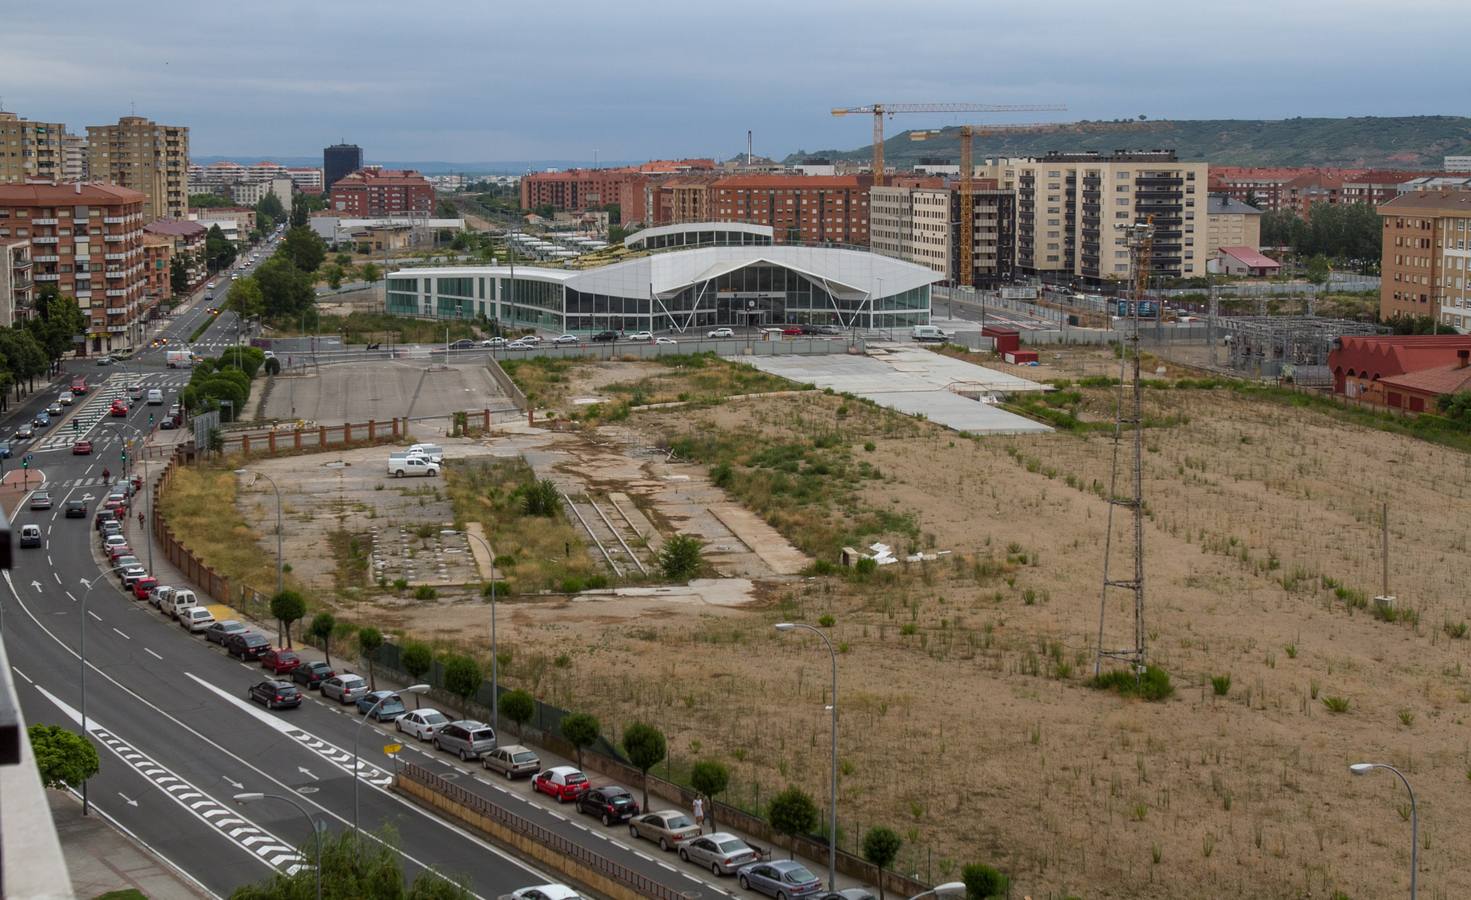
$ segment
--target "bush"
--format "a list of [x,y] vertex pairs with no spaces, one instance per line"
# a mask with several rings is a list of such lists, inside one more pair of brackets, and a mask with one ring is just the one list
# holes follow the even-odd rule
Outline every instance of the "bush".
[[560,502],[560,493],[552,479],[542,479],[517,489],[521,497],[522,512],[529,516],[552,517],[556,515]]
[[715,797],[725,791],[729,783],[729,771],[725,765],[715,760],[699,760],[691,769],[690,780],[691,786],[698,792],[709,798],[710,804],[707,813],[712,830],[716,830],[715,821]]
[[518,736],[522,734],[525,723],[531,719],[535,711],[535,700],[527,691],[517,689],[508,692],[499,699],[499,712],[516,724]]
[[600,734],[600,724],[597,718],[588,713],[572,713],[563,718],[560,728],[563,737],[575,747],[578,759],[578,768],[582,769],[582,759],[584,749],[596,742]]
[[483,680],[482,668],[473,658],[460,654],[451,654],[444,659],[444,685],[447,690],[461,699],[462,710],[468,705],[469,698],[478,691]]
[[304,618],[306,611],[305,599],[297,591],[284,590],[270,598],[270,612],[281,624],[286,647],[292,648],[290,629],[293,623]]
[[771,800],[768,810],[768,817],[773,829],[789,838],[810,833],[817,827],[819,817],[816,805],[808,794],[795,786],[789,786]]
[[962,880],[966,887],[966,900],[984,900],[995,897],[1005,896],[1009,890],[1009,879],[993,867],[982,864],[972,864],[964,867],[962,871]]
[[1215,696],[1226,696],[1229,692],[1231,685],[1231,677],[1228,673],[1224,675],[1211,677],[1211,683]]
[[665,577],[672,581],[687,582],[699,572],[703,564],[702,555],[703,542],[691,535],[677,534],[665,541],[660,553],[659,563]]
[[332,636],[337,624],[334,616],[329,611],[316,614],[310,624],[309,629],[310,635],[320,641],[324,651],[326,661],[330,666],[330,645]]
[[1088,681],[1091,687],[1102,690],[1113,690],[1125,696],[1138,696],[1147,701],[1161,701],[1172,695],[1173,687],[1167,672],[1151,664],[1141,677],[1129,670],[1117,669],[1102,673]]
[[1346,713],[1349,709],[1350,705],[1350,699],[1337,696],[1328,696],[1323,698],[1323,702],[1326,708],[1331,712],[1338,714]]
[[437,591],[433,587],[426,585],[421,585],[415,589],[414,595],[415,599],[422,601],[429,601],[437,598]]
[[830,614],[825,614],[819,617],[818,624],[825,628],[832,628],[835,624],[835,617]]
[[623,747],[633,765],[640,770],[643,777],[643,809],[648,810],[648,788],[647,781],[648,771],[655,765],[664,760],[667,754],[667,743],[665,735],[657,727],[641,722],[635,722],[625,729],[622,741]]
[[408,641],[402,645],[400,653],[400,663],[405,671],[414,681],[418,681],[431,670],[433,663],[433,654],[429,645],[420,641]]
[[95,747],[84,736],[55,725],[33,724],[27,730],[42,783],[45,787],[59,789],[80,788],[85,781],[97,773],[100,763]]
[[883,895],[883,872],[891,866],[897,855],[901,845],[901,839],[895,831],[884,826],[875,826],[865,833],[861,848],[863,857],[878,868],[881,899]]

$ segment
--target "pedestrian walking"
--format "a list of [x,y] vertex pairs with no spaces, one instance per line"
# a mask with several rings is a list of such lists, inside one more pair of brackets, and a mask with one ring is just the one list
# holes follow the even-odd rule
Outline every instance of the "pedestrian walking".
[[703,800],[697,796],[693,802],[693,811],[695,822],[700,833],[703,834],[704,811]]

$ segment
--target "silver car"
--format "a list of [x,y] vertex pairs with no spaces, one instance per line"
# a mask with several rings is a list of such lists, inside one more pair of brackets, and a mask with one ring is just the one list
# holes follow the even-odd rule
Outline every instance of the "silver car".
[[477,758],[495,749],[497,745],[495,732],[489,725],[473,720],[457,720],[441,727],[434,736],[432,742],[435,749],[457,754],[462,761]]
[[423,742],[429,740],[445,725],[450,721],[443,713],[431,708],[421,708],[408,713],[396,720],[395,725],[397,731],[412,735]]
[[686,841],[699,836],[701,829],[684,813],[677,810],[665,810],[635,817],[629,821],[630,835],[635,838],[643,838],[657,843],[661,850],[667,851],[680,846]]
[[521,776],[532,776],[541,770],[541,762],[536,753],[521,745],[507,745],[482,755],[483,768],[499,772],[509,779]]
[[360,676],[350,673],[343,673],[324,680],[321,685],[320,690],[323,697],[337,700],[344,705],[355,703],[361,697],[367,693],[369,689],[368,681]]
[[716,875],[730,875],[742,866],[759,860],[758,854],[741,839],[732,834],[718,832],[708,835],[702,835],[680,843],[678,852],[681,859],[708,868]]

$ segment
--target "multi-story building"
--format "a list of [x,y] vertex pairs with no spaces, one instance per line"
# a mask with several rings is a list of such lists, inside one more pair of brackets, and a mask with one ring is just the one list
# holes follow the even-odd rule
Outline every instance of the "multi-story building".
[[293,181],[285,175],[281,176],[251,180],[235,184],[230,189],[230,197],[237,205],[254,206],[269,195],[274,195],[288,213],[292,210],[293,198]]
[[1471,331],[1471,224],[1471,191],[1407,192],[1377,208],[1383,224],[1380,313],[1382,320],[1399,315],[1420,317],[1429,316],[1462,332]]
[[62,295],[75,297],[89,321],[88,338],[92,351],[103,352],[135,346],[142,338],[141,326],[150,309],[145,296],[146,279],[143,262],[143,228],[148,197],[139,191],[107,184],[36,184],[0,185],[0,239],[25,238],[31,242],[34,280],[38,286],[52,284]]
[[1248,204],[1225,195],[1212,193],[1207,197],[1207,228],[1206,251],[1209,259],[1218,255],[1222,247],[1248,247],[1256,251],[1260,251],[1260,240],[1262,211]]
[[145,234],[163,237],[170,241],[172,257],[183,260],[188,277],[189,284],[193,286],[203,282],[207,274],[206,241],[208,229],[196,220],[156,220],[145,226]]
[[1189,277],[1205,275],[1207,257],[1207,163],[1179,161],[1170,149],[1114,153],[1050,153],[1040,158],[987,160],[980,170],[1016,196],[1014,265],[1017,273],[1057,281],[1103,282],[1129,278],[1132,266],[1125,235],[1115,226],[1153,218],[1154,232],[1151,277]]
[[0,238],[0,326],[8,327],[25,318],[34,305],[35,294],[31,246],[29,238]]
[[696,174],[664,178],[648,182],[645,187],[645,207],[650,225],[662,225],[710,221],[709,186],[719,179],[719,174]]
[[141,116],[125,116],[115,125],[88,126],[89,172],[93,179],[140,191],[148,198],[143,215],[150,220],[165,218],[184,218],[188,211],[189,128],[182,126],[159,125]]
[[248,239],[256,227],[255,210],[250,207],[218,207],[198,210],[190,214],[190,220],[197,222],[207,230],[217,225],[228,240],[237,243]]
[[386,170],[375,166],[361,169],[336,180],[331,189],[328,208],[342,216],[363,217],[378,217],[400,215],[430,216],[434,208],[434,191],[432,186],[419,172],[412,170]]
[[1338,199],[1345,204],[1365,203],[1376,206],[1393,199],[1401,192],[1400,187],[1405,182],[1431,173],[1409,170],[1371,170],[1351,174],[1344,178]]
[[90,174],[88,156],[88,142],[86,137],[65,133],[62,136],[62,146],[63,162],[59,180],[70,183],[81,182],[90,180]]
[[[869,241],[874,252],[925,265],[953,282],[960,282],[960,251],[964,233],[960,191],[952,187],[919,187],[883,186],[870,189],[871,220]],[[973,185],[971,195],[971,286],[990,287],[1010,280],[1012,270],[1015,201],[1011,192],[998,189],[994,180],[981,178]]]
[[155,305],[168,301],[172,296],[172,265],[174,241],[170,236],[145,232],[143,242],[144,275],[146,279],[145,296],[149,302]]
[[363,168],[363,151],[358,145],[338,144],[323,149],[323,190],[329,193],[336,182],[347,175]]
[[1462,173],[1471,172],[1471,156],[1465,155],[1448,155],[1443,158],[1443,168],[1448,173]]
[[295,189],[303,193],[316,194],[322,193],[324,189],[323,173],[322,169],[314,167],[286,167],[286,175],[290,178]]
[[894,258],[914,261],[914,190],[910,188],[889,186],[873,186],[870,190],[870,247],[873,252]]
[[585,211],[617,204],[623,224],[653,222],[647,191],[650,184],[716,170],[716,164],[710,159],[655,160],[638,166],[586,169],[535,173],[522,177],[520,184],[522,208],[528,210],[549,206],[556,211]]
[[22,183],[31,179],[55,180],[63,177],[64,164],[63,137],[66,128],[61,124],[29,121],[12,112],[0,111],[0,183]]
[[834,243],[867,246],[869,242],[869,190],[873,179],[868,176],[817,176],[744,175],[722,178],[709,186],[713,201],[710,211],[711,221],[739,222],[772,226],[777,243]]

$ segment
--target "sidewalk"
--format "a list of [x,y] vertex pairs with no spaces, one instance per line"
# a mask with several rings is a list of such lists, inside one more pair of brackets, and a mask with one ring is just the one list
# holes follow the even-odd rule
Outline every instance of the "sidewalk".
[[185,878],[141,845],[96,814],[83,817],[80,802],[71,794],[58,791],[46,791],[75,895],[80,898],[92,898],[113,891],[132,888],[151,900],[197,900],[211,895]]

